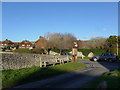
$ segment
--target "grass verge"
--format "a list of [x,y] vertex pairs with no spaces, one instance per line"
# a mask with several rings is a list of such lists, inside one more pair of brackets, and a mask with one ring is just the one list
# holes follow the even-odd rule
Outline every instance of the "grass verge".
[[25,83],[34,81],[42,79],[53,76],[64,73],[73,71],[74,70],[80,69],[86,67],[86,65],[82,63],[78,62],[73,63],[71,62],[69,63],[60,65],[52,66],[44,67],[42,68],[34,66],[35,67],[27,68],[12,70],[3,70],[2,73],[2,82],[3,80],[2,84],[3,88],[8,88],[18,85],[23,84]]
[[[107,83],[107,88],[119,88],[120,90],[120,84],[119,86],[120,82],[120,69],[116,70],[115,70],[111,72],[108,72],[103,75],[95,80],[91,82],[89,83],[91,84],[86,85],[85,88],[98,88],[96,87],[100,84],[99,83],[105,80]],[[112,73],[119,75],[117,76],[111,76],[111,74],[114,74]]]

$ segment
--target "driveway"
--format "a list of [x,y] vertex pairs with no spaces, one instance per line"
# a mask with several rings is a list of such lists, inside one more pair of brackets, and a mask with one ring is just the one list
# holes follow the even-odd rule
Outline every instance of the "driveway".
[[119,68],[118,64],[119,65],[117,62],[113,63],[107,62],[95,62],[87,60],[78,60],[78,62],[81,62],[87,65],[87,67],[83,69],[78,70],[71,72],[60,75],[53,77],[38,81],[22,85],[14,87],[15,88],[83,88],[86,84],[100,76],[106,72],[108,72],[115,69],[118,69]]

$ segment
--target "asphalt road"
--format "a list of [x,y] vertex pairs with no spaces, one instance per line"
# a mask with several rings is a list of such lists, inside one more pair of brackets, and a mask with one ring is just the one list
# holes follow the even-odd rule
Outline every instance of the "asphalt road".
[[87,67],[83,69],[74,71],[69,73],[67,73],[53,77],[38,81],[22,85],[14,87],[15,88],[82,88],[91,81],[95,79],[100,76],[106,72],[112,71],[112,70],[120,68],[120,63],[116,62],[113,63],[109,62],[95,62],[87,60],[78,60],[78,62],[81,62],[87,65]]

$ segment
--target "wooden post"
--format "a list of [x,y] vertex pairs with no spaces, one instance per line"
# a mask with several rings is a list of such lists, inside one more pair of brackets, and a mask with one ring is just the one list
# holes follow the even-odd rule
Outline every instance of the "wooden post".
[[69,62],[69,58],[67,54],[67,62]]
[[77,42],[74,42],[74,45],[72,49],[72,61],[75,62],[76,62],[77,50],[78,46]]
[[73,49],[72,47],[72,61],[75,62],[76,62],[77,50],[78,49],[74,47]]

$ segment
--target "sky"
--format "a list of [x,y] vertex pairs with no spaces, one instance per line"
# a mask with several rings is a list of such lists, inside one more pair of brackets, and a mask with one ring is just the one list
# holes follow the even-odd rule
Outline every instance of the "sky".
[[90,40],[91,38],[100,37],[108,38],[111,35],[118,35],[118,3],[116,2],[3,2],[2,5],[2,40],[8,39],[15,42],[20,42],[23,40],[35,41],[39,39],[39,36],[44,36],[47,32],[56,33],[70,33],[77,37],[78,40]]

